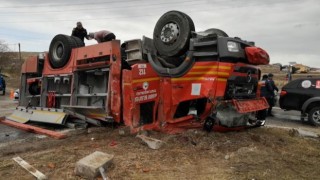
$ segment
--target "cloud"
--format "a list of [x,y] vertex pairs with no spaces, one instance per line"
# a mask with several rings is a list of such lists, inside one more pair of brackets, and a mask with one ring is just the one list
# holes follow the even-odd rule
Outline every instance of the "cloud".
[[[179,10],[185,12],[193,19],[197,31],[202,31],[211,28],[220,28],[226,32],[231,36],[236,36],[246,40],[255,41],[257,45],[267,50],[270,54],[272,63],[280,62],[284,64],[292,61],[296,61],[310,66],[319,67],[318,62],[320,58],[319,49],[319,42],[320,23],[318,19],[320,15],[320,2],[316,0],[270,0],[266,1],[246,0],[179,0],[175,1],[163,0],[158,1],[134,0],[82,1],[84,0],[73,1],[75,0],[65,1],[60,0],[52,1],[34,0],[30,1],[14,0],[8,1],[0,0],[0,21],[1,25],[0,34],[0,38],[9,43],[21,43],[22,50],[27,51],[47,51],[52,38],[57,34],[71,34],[71,31],[77,21],[81,21],[85,27],[89,32],[105,29],[113,31],[122,42],[127,40],[140,38],[144,35],[152,38],[154,26],[161,15],[170,10]],[[86,44],[94,44],[94,41],[87,41]]]

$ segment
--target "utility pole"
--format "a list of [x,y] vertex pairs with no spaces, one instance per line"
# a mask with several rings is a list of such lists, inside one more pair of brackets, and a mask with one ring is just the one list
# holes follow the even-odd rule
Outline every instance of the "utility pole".
[[296,64],[296,62],[289,62],[288,71],[288,82],[292,81],[293,68],[295,68],[292,66]]
[[19,51],[19,59],[21,64],[19,65],[22,66],[22,61],[21,54],[20,43],[18,43]]

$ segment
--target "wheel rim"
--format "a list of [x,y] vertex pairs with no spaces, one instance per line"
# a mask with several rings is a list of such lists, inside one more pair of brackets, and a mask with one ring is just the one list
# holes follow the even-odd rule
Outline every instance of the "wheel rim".
[[55,44],[53,50],[54,48],[53,55],[55,60],[57,61],[61,61],[62,58],[64,54],[64,46],[62,42],[60,41]]
[[171,44],[177,40],[179,36],[180,32],[179,31],[179,26],[175,23],[172,22],[167,24],[162,28],[160,37],[161,41],[167,44]]
[[320,122],[320,110],[315,111],[312,115],[312,119],[315,120],[313,121],[319,124]]

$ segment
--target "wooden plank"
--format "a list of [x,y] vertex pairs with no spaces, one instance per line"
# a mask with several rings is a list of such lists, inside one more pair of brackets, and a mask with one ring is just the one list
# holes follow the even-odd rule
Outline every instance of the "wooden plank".
[[39,180],[43,180],[47,179],[46,175],[45,175],[36,169],[27,162],[22,159],[22,158],[18,156],[18,157],[13,158],[14,162],[15,161],[22,167],[29,172]]
[[4,119],[5,120],[0,120],[0,123],[13,127],[24,130],[30,132],[31,132],[39,134],[43,134],[52,137],[56,139],[63,139],[67,137],[66,135],[55,131],[45,129],[38,127],[32,126],[27,124],[23,124],[19,123]]

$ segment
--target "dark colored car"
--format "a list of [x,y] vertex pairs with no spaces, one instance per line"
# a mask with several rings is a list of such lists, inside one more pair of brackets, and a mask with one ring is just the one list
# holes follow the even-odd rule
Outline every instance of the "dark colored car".
[[316,126],[320,126],[320,78],[300,78],[302,79],[297,79],[290,82],[283,87],[280,95],[279,104],[281,109],[288,110],[294,110],[301,111],[301,119],[303,120],[307,117],[310,123]]
[[0,93],[2,90],[2,95],[5,95],[6,89],[6,83],[3,77],[0,75]]

